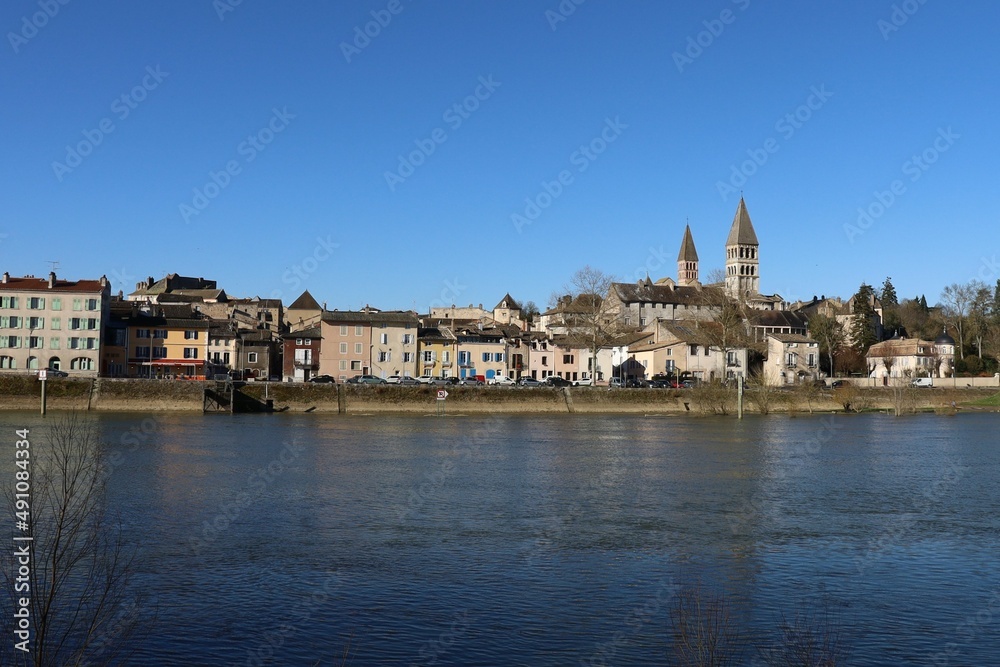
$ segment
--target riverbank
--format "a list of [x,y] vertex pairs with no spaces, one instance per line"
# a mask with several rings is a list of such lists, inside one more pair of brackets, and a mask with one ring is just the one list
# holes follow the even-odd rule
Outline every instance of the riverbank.
[[[616,389],[583,387],[565,388],[448,387],[445,401],[437,400],[439,386],[381,386],[281,383],[251,383],[239,389],[242,395],[262,405],[269,400],[276,411],[335,414],[413,413],[420,414],[548,413],[695,414],[733,415],[737,410],[735,391],[709,386],[690,389]],[[848,388],[833,390],[798,389],[775,389],[747,393],[743,406],[747,413],[853,412],[888,411],[899,414],[926,411],[953,412],[955,408],[982,411],[1000,411],[996,388]],[[214,387],[214,383],[185,381],[117,379],[102,378],[96,379],[58,379],[47,382],[47,408],[54,411],[149,412],[203,412],[205,386]],[[37,410],[40,405],[40,383],[31,376],[0,376],[0,410]]]

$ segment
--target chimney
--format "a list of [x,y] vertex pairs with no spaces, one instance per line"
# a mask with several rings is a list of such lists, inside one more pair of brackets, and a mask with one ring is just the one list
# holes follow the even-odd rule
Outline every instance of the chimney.
[[2,284],[7,284],[9,281],[10,276],[9,272],[5,271],[2,275]]
[[55,286],[56,276],[55,272],[50,272],[48,278],[48,288],[51,289]]
[[100,283],[101,287],[103,287],[107,286],[108,282],[106,275],[102,275],[100,279]]

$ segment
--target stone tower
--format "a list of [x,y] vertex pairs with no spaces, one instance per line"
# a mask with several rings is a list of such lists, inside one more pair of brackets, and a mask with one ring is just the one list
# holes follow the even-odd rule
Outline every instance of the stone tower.
[[741,197],[726,244],[726,292],[734,298],[745,298],[759,295],[759,260],[758,253],[759,243],[744,201]]
[[678,258],[678,285],[683,286],[689,286],[698,282],[699,278],[699,262],[697,253],[689,225],[687,225],[683,237]]

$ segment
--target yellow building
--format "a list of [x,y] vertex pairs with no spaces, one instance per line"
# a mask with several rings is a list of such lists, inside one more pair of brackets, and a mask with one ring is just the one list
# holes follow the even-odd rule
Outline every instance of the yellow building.
[[428,328],[419,328],[418,335],[417,371],[419,375],[424,375],[448,377],[457,376],[457,340],[453,332],[447,326]]
[[126,332],[124,344],[127,350],[127,376],[134,377],[204,379],[209,343],[209,319],[201,316],[188,305],[159,305],[141,306],[137,304],[130,312],[117,315]]

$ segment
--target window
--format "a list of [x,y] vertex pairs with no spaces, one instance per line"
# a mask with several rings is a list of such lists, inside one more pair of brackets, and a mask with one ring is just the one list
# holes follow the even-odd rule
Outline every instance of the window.
[[706,346],[702,349],[704,349],[704,356],[709,356],[710,352],[710,350],[709,346]]
[[56,337],[52,337],[54,338],[50,338],[49,347],[50,350],[56,350],[60,349],[60,338]]
[[378,355],[378,361],[381,363],[390,361],[390,353],[388,352],[379,352]]
[[363,326],[359,325],[355,325],[355,335],[358,336],[362,336],[363,334]]
[[60,311],[62,307],[61,298],[53,298],[51,302],[50,309],[54,311]]
[[690,351],[690,355],[692,356],[696,356],[698,352],[698,346],[696,345],[689,345]]
[[72,330],[78,330],[82,328],[82,319],[74,317],[70,319],[70,324],[69,328]]
[[641,317],[640,320],[640,326],[646,326],[647,322],[647,318],[643,317]]
[[9,319],[9,328],[15,328],[13,329],[21,328],[23,322],[23,318],[16,316],[11,316]]
[[9,309],[14,309],[18,308],[18,297],[14,296],[4,296],[0,298],[0,308]]
[[248,352],[247,355],[247,363],[253,364],[258,363],[258,352]]
[[44,339],[39,336],[32,336],[28,338],[28,347],[31,349],[41,349],[44,345]]
[[346,343],[340,343],[340,353],[343,354],[347,354],[348,350],[348,344]]
[[793,367],[797,365],[797,355],[794,353],[787,353],[786,358],[786,363],[788,367]]
[[[142,328],[136,330],[136,338],[150,338],[150,329],[140,329]],[[75,329],[76,327],[71,325],[70,329]],[[73,321],[77,321],[77,318],[73,318]]]
[[[198,359],[198,348],[192,348],[184,347],[183,350],[183,358],[188,359]],[[249,353],[252,354],[257,354],[255,353]]]
[[[151,348],[148,346],[137,346],[135,349],[135,357],[141,359],[147,359],[151,357]],[[72,341],[75,339],[70,339],[70,346],[72,349]]]
[[624,319],[624,323],[626,326],[630,326],[631,324],[631,317],[627,316]]
[[92,359],[81,357],[72,359],[71,364],[71,370],[80,370],[89,371],[94,369],[94,363]]
[[299,338],[295,339],[295,344],[298,346],[302,346],[303,342],[303,340],[302,338]]
[[166,339],[168,335],[168,331],[165,329],[157,329],[153,331],[153,337],[159,339]]
[[152,347],[152,355],[154,359],[163,359],[167,358],[167,347]]
[[362,354],[363,345],[360,343],[356,343],[355,346],[355,354]]
[[404,352],[403,355],[403,362],[406,363],[412,363],[413,361],[413,353],[408,352]]
[[727,366],[738,366],[738,356],[736,352],[730,351],[727,354]]
[[86,300],[86,309],[90,311],[99,310],[99,300],[92,298]]
[[310,346],[312,343],[311,339],[309,338],[304,338],[302,344],[306,346]]
[[348,334],[348,326],[346,325],[341,325],[340,328],[340,335],[343,336],[347,336]]
[[458,363],[461,365],[466,365],[471,363],[470,353],[466,351],[458,351]]
[[495,353],[494,356],[494,361],[499,362],[503,362],[504,360],[504,353]]
[[50,328],[53,330],[61,330],[61,317],[53,317],[50,321]]
[[430,350],[425,350],[423,353],[423,359],[424,363],[433,363],[435,359],[435,353]]
[[403,334],[402,339],[402,341],[404,345],[408,345],[413,343],[413,335],[411,334]]
[[542,366],[547,366],[548,364],[548,360],[547,356],[542,355],[541,362]]
[[27,299],[27,303],[28,309],[36,310],[44,308],[44,298],[38,297],[31,297]]
[[449,350],[445,350],[442,354],[442,361],[446,363],[450,363],[450,352]]
[[16,336],[0,336],[0,348],[21,348],[21,341],[20,337]]
[[228,352],[224,352],[223,355],[223,364],[227,365],[227,367],[230,363],[230,353]]
[[197,340],[199,337],[199,332],[195,330],[185,330],[184,335],[185,340]]
[[38,317],[28,317],[29,325],[29,329],[39,329],[44,328],[44,318]]
[[353,371],[357,371],[361,370],[361,362],[359,361],[352,361],[351,364],[351,370]]
[[816,365],[815,354],[813,353],[809,353],[807,359],[807,365],[810,367],[815,367]]
[[379,328],[381,329],[385,329],[387,325],[383,322],[384,323],[380,323]]
[[487,362],[491,361],[491,354],[487,352],[482,354],[482,360],[483,362]]
[[73,300],[72,307],[73,311],[82,311],[83,307],[82,299],[77,298]]
[[388,344],[388,334],[386,333],[381,333],[380,336],[380,344],[384,345]]
[[573,363],[573,355],[568,354],[564,354],[563,357],[563,363],[565,364],[569,364]]
[[0,356],[0,369],[16,369],[16,363],[13,357],[7,356]]
[[667,356],[672,356],[672,348],[667,348],[666,353]]

